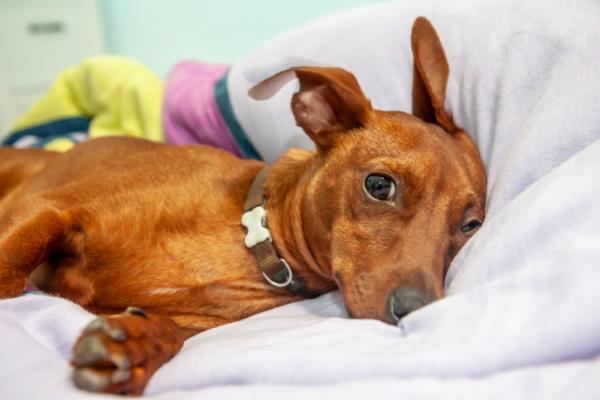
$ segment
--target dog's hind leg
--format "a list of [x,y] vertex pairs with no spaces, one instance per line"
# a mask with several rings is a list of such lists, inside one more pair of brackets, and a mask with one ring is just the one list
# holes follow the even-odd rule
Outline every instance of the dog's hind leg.
[[0,150],[0,298],[12,297],[21,293],[29,275],[42,260],[49,246],[55,242],[63,234],[66,222],[64,216],[57,210],[49,205],[48,201],[32,198],[16,200],[18,189],[56,157],[59,153],[37,149],[18,149],[3,147]]
[[41,195],[30,195],[20,199],[0,215],[0,298],[14,297],[20,294],[24,288],[29,276],[37,266],[45,260],[53,249],[65,242],[74,224],[73,219],[69,213],[61,210]]

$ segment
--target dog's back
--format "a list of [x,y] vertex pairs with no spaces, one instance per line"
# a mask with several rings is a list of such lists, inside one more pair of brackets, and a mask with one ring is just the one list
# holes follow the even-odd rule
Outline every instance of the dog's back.
[[17,149],[5,147],[0,147],[0,204],[3,204],[3,199],[17,188],[24,182],[28,180],[34,175],[44,168],[48,162],[60,154],[51,151],[47,151],[39,149]]
[[[68,298],[93,310],[106,312],[114,308],[117,297],[150,290],[158,281],[165,287],[173,276],[175,268],[156,268],[156,262],[172,252],[180,253],[181,265],[191,265],[196,257],[197,242],[211,240],[216,229],[220,229],[222,238],[230,236],[227,232],[239,230],[238,221],[247,187],[262,163],[249,160],[240,160],[223,151],[205,146],[176,147],[132,138],[112,137],[88,141],[63,154],[38,150],[3,149],[0,174],[4,196],[0,202],[0,220],[7,223],[14,218],[26,221],[31,210],[46,208],[58,226],[63,225],[59,246],[52,244],[52,256],[38,267],[30,278],[41,289]],[[244,257],[241,250],[229,252],[236,259]],[[207,250],[202,257],[208,263],[213,257]],[[224,239],[220,245],[230,248],[235,245]],[[182,276],[175,279],[179,284],[187,279]],[[127,291],[113,289],[129,286]]]

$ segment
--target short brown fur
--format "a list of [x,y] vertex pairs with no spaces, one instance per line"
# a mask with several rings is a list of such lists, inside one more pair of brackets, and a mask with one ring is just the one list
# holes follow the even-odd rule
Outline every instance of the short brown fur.
[[[109,315],[84,331],[74,348],[75,383],[84,389],[116,393],[141,394],[155,370],[179,351],[184,340],[190,335],[300,299],[284,290],[273,288],[263,279],[250,252],[243,246],[244,232],[240,222],[248,189],[264,163],[239,159],[223,151],[199,145],[176,147],[128,138],[107,138],[87,141],[64,154],[34,150],[0,149],[0,298],[19,296],[29,279],[46,292],[68,298],[93,312]],[[414,114],[374,110],[353,75],[343,69],[303,67],[289,69],[259,84],[249,92],[254,98],[268,98],[294,76],[300,80],[300,90],[292,97],[292,111],[298,124],[317,144],[317,152],[292,149],[273,165],[264,187],[269,225],[277,250],[313,292],[324,293],[339,287],[351,316],[394,322],[388,308],[390,294],[397,286],[414,287],[433,300],[442,297],[444,271],[471,234],[460,231],[466,222],[484,219],[486,177],[477,149],[466,133],[458,128],[443,107],[449,68],[440,41],[428,20],[418,17],[413,28],[412,46],[415,57]],[[392,178],[396,185],[396,196],[387,202],[377,201],[364,191],[364,179],[374,172]],[[148,310],[148,319],[134,313],[118,314],[131,304]]]

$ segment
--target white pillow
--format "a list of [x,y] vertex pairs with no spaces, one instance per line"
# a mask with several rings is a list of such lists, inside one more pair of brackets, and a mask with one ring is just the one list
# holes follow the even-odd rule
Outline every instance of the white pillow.
[[[341,66],[353,71],[377,108],[410,111],[412,70],[409,40],[411,23],[418,14],[428,17],[435,25],[446,49],[451,68],[447,105],[457,121],[476,139],[488,171],[490,184],[487,221],[456,258],[446,280],[447,297],[405,317],[398,328],[376,321],[347,319],[340,295],[336,292],[317,299],[295,303],[202,333],[186,342],[182,352],[158,371],[147,390],[161,398],[260,399],[303,398],[517,399],[550,398],[596,399],[600,389],[600,188],[600,113],[597,106],[600,95],[600,5],[594,1],[563,2],[513,0],[494,5],[475,1],[439,1],[424,0],[382,4],[328,17],[280,36],[231,68],[229,89],[235,113],[261,155],[271,161],[291,144],[304,141],[304,135],[294,124],[288,105],[294,84],[264,103],[253,102],[245,94],[251,85],[277,71],[298,64],[315,63]],[[0,363],[0,398],[83,398],[69,382],[68,346],[92,316],[64,300],[42,296],[28,296],[0,302],[0,353],[7,362]]]

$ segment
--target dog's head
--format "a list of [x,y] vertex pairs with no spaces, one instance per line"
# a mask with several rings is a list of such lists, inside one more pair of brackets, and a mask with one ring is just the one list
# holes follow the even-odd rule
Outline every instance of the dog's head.
[[338,68],[296,67],[282,72],[256,85],[248,93],[257,100],[269,98],[291,79],[298,77],[300,88],[292,97],[291,106],[296,122],[316,144],[317,154],[304,193],[302,212],[305,233],[317,261],[331,269],[331,275],[341,290],[351,316],[394,322],[408,313],[442,296],[444,275],[454,256],[481,224],[484,218],[486,183],[485,171],[476,147],[467,134],[455,125],[451,116],[443,107],[449,68],[439,38],[428,20],[421,17],[415,21],[412,32],[412,47],[414,59],[413,114],[373,109],[354,76],[348,71]]

